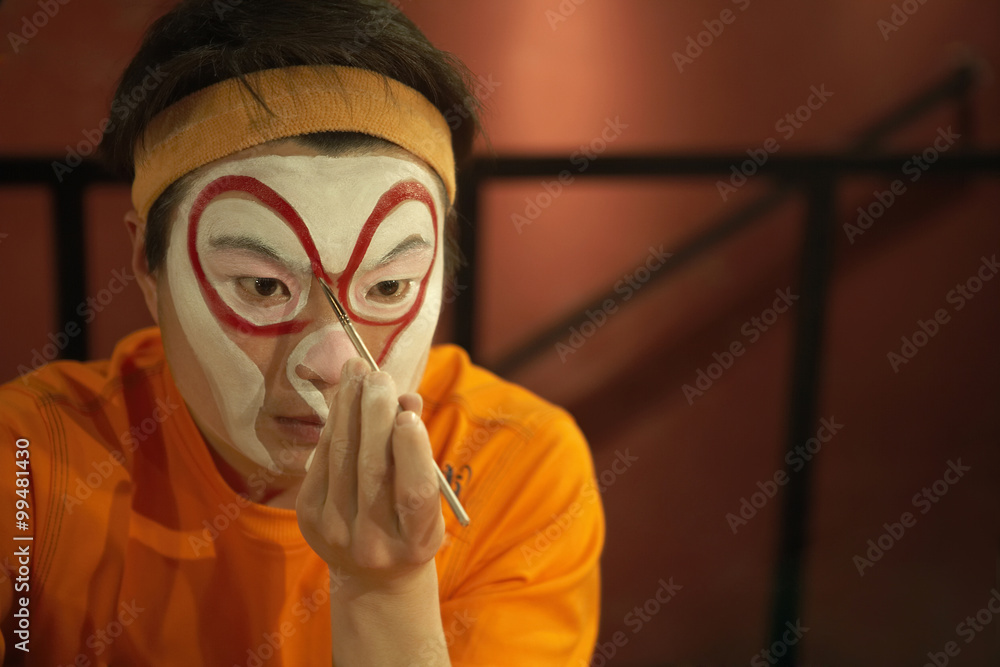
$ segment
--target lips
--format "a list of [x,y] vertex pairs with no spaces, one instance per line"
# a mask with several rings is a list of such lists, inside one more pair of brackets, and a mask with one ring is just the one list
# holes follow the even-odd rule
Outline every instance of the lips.
[[325,424],[324,420],[314,413],[309,413],[309,414],[294,416],[289,415],[285,416],[277,416],[276,419],[284,421],[293,421],[300,422],[322,426]]
[[276,416],[272,418],[276,428],[286,439],[312,445],[318,442],[325,422],[315,413],[306,415],[286,416]]

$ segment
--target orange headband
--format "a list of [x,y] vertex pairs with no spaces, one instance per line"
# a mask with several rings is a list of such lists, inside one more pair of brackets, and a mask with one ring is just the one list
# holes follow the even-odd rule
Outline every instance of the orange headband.
[[295,67],[258,71],[245,77],[274,115],[261,108],[238,78],[222,81],[183,98],[154,117],[144,133],[144,142],[136,148],[136,173],[132,188],[132,202],[141,220],[145,220],[154,201],[174,181],[197,168],[227,155],[272,140],[321,131],[351,131],[376,136],[402,147],[428,164],[442,179],[450,202],[454,202],[456,189],[454,160],[449,127],[439,110],[420,93],[392,79],[368,70],[341,66]]

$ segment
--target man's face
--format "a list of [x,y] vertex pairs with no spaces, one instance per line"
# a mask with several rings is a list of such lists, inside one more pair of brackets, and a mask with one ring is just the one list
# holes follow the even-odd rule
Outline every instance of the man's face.
[[358,333],[382,369],[392,376],[400,392],[415,391],[422,376],[440,308],[442,292],[444,204],[438,179],[425,167],[410,160],[387,156],[341,157],[316,156],[304,149],[294,155],[274,154],[232,159],[206,166],[191,183],[173,218],[159,290],[159,318],[166,352],[177,385],[200,429],[216,448],[228,447],[256,464],[284,474],[299,475],[321,432],[345,361],[358,355],[321,290],[318,280],[327,280],[348,312]]

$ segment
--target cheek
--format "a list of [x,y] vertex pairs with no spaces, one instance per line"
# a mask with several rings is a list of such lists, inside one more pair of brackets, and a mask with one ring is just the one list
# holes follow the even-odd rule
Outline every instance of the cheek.
[[[238,328],[224,327],[208,312],[199,294],[184,294],[184,282],[175,277],[174,283],[180,287],[182,293],[161,303],[168,304],[161,316],[161,327],[164,331],[164,344],[170,347],[171,363],[178,366],[178,382],[195,383],[181,378],[193,378],[198,384],[217,385],[227,379],[249,384],[247,393],[257,393],[270,384],[270,378],[275,376],[274,361],[287,344],[284,340],[287,336],[262,337],[248,334]],[[226,410],[226,406],[240,401],[217,401],[220,410]]]
[[398,325],[391,326],[379,325],[373,325],[354,323],[355,330],[376,362],[381,366],[393,345]]
[[408,325],[396,335],[390,337],[382,353],[384,361],[383,367],[393,375],[401,385],[401,389],[404,384],[415,390],[422,361],[430,348],[440,313],[442,294],[440,276],[430,282],[423,302],[419,310],[412,314]]
[[269,336],[249,335],[238,330],[228,329],[223,329],[225,335],[234,346],[239,349],[245,357],[241,362],[252,364],[260,373],[263,378],[264,388],[269,392],[276,382],[280,383],[285,376],[285,362],[293,351],[296,343],[302,337],[289,335],[277,336]]

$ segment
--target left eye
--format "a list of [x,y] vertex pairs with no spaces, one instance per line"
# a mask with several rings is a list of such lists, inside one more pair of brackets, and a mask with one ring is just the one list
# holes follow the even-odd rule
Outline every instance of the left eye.
[[385,280],[374,285],[368,292],[367,298],[374,301],[391,302],[400,300],[406,296],[409,291],[411,281]]

